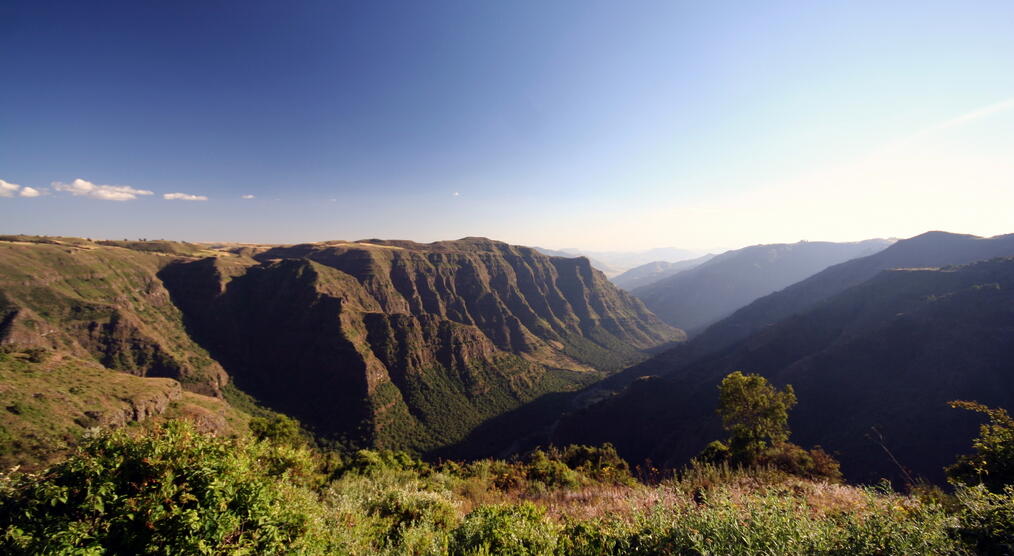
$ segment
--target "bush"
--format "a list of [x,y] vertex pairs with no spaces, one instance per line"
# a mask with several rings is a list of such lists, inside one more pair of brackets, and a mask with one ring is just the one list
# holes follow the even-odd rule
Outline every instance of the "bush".
[[949,403],[953,407],[983,413],[990,421],[980,427],[980,435],[971,442],[976,453],[959,457],[958,461],[946,469],[949,478],[953,483],[966,485],[983,484],[993,492],[1003,492],[1006,486],[1014,484],[1014,421],[1004,409],[995,409],[973,402],[955,401]]
[[841,482],[843,478],[838,461],[818,446],[810,450],[806,450],[798,445],[787,442],[780,442],[763,452],[756,461],[756,465],[769,466],[793,475],[814,480],[823,480],[835,483]]
[[427,474],[433,470],[427,463],[413,457],[406,452],[402,451],[374,450],[363,449],[355,452],[335,470],[332,478],[338,478],[347,473],[356,473],[364,475],[369,475],[386,471],[413,471],[418,473]]
[[595,481],[606,483],[631,485],[636,482],[631,475],[628,463],[620,457],[612,443],[606,443],[600,446],[570,445],[563,449],[557,458],[570,468]]
[[461,525],[452,534],[451,553],[456,555],[485,554],[493,554],[507,556],[521,556],[551,554],[556,549],[558,527],[546,518],[545,510],[528,502],[517,505],[498,505],[481,507],[468,514]]
[[392,520],[392,529],[409,526],[417,526],[425,523],[431,525],[435,528],[444,530],[452,528],[456,520],[455,508],[448,500],[433,492],[417,491],[409,491],[400,488],[390,490],[369,508],[370,512],[383,518],[388,518]]
[[277,413],[263,417],[255,417],[250,420],[248,426],[251,432],[257,440],[296,446],[306,445],[305,436],[298,421],[290,417]]
[[41,474],[5,476],[0,482],[0,552],[14,554],[89,553],[164,554],[242,552],[269,553],[292,549],[306,549],[317,544],[313,496],[289,483],[284,476],[270,476],[260,460],[259,446],[201,435],[185,422],[172,422],[151,434],[136,438],[120,431],[89,438],[75,455]]
[[963,541],[978,554],[994,554],[999,555],[1014,554],[1014,487],[1008,486],[1000,493],[990,492],[983,484],[971,487],[958,489],[957,496],[963,507],[960,517],[961,523],[959,534]]
[[529,457],[525,467],[525,475],[528,481],[535,483],[536,490],[548,490],[560,488],[573,488],[581,484],[581,477],[563,462],[549,457],[546,452],[537,449]]

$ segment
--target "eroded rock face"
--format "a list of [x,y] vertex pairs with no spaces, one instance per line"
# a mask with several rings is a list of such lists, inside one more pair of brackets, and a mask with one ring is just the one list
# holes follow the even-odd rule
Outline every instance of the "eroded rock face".
[[527,249],[478,238],[423,245],[410,242],[375,242],[314,244],[270,249],[257,255],[258,262],[241,271],[220,259],[175,263],[159,274],[186,316],[189,330],[236,379],[238,385],[277,409],[295,415],[326,434],[365,444],[429,448],[457,440],[478,423],[546,392],[580,385],[640,359],[642,350],[683,338],[682,332],[659,321],[640,302],[614,287],[584,259],[551,258]]

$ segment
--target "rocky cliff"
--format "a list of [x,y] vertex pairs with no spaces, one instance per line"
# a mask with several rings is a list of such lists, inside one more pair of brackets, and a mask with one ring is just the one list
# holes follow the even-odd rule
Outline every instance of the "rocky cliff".
[[233,375],[238,385],[274,408],[292,414],[327,435],[362,444],[430,448],[450,443],[484,420],[547,392],[577,387],[643,358],[642,350],[682,339],[682,333],[660,322],[635,299],[614,287],[584,259],[549,258],[530,249],[478,238],[422,245],[403,241],[336,242],[271,248],[244,261],[219,258],[175,262],[159,274],[186,316],[189,330]]

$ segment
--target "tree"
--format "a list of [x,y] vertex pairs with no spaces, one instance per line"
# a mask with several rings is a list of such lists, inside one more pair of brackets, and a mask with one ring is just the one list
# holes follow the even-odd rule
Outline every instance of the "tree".
[[979,436],[971,442],[976,453],[959,457],[956,463],[946,469],[947,475],[952,482],[969,485],[981,483],[993,492],[1002,492],[1005,485],[1014,485],[1014,419],[1002,408],[991,408],[978,403],[966,401],[953,401],[948,404],[954,408],[964,409],[985,414],[990,419],[988,423],[981,425]]
[[744,463],[753,463],[768,447],[786,442],[789,436],[788,412],[797,402],[792,386],[788,384],[782,392],[771,386],[764,377],[754,374],[745,375],[738,370],[726,376],[719,386],[719,407],[717,411],[722,419],[724,428],[730,433],[728,446],[732,460]]

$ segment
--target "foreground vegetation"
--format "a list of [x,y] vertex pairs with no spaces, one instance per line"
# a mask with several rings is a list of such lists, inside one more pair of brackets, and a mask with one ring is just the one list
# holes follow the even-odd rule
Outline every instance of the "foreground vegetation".
[[318,452],[303,445],[297,429],[282,418],[252,420],[253,436],[224,438],[201,433],[185,422],[169,422],[143,434],[125,429],[90,436],[72,457],[38,474],[10,473],[0,477],[0,552],[11,554],[104,553],[127,554],[297,553],[322,554],[955,554],[1008,552],[1014,544],[1014,491],[1007,485],[994,493],[983,486],[960,486],[953,497],[934,490],[902,496],[885,486],[861,488],[794,477],[771,467],[743,470],[727,465],[698,464],[661,480],[646,469],[637,481],[611,447],[535,451],[522,460],[428,464],[397,452],[360,451],[345,455]]

